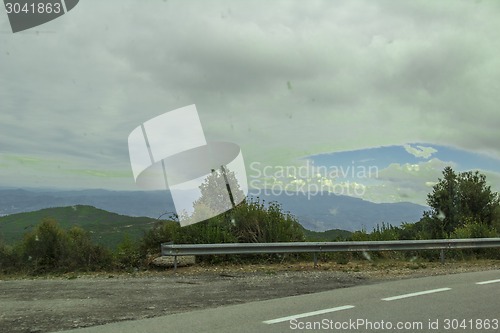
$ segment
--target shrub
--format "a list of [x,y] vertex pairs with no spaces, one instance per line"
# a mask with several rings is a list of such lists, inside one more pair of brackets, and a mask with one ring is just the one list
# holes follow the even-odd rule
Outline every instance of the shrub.
[[234,232],[238,242],[246,243],[289,242],[304,241],[305,237],[302,228],[294,216],[288,213],[284,213],[280,204],[276,202],[271,202],[267,206],[257,198],[257,200],[244,201],[232,211],[232,217],[234,220]]
[[[450,237],[453,238],[463,239],[470,238],[482,238],[497,237],[497,233],[496,230],[483,223],[480,223],[467,219],[463,226],[456,228],[452,233]],[[477,257],[479,256],[493,258],[499,258],[498,249],[461,249],[453,252],[453,257],[456,257],[462,259],[469,257]]]
[[139,242],[139,249],[142,256],[145,257],[148,255],[160,255],[160,243],[177,242],[179,241],[180,226],[178,222],[172,221],[158,221],[153,228],[146,232]]
[[44,219],[33,231],[25,235],[23,243],[23,247],[24,251],[23,256],[25,260],[27,260],[34,272],[43,272],[53,270],[60,270],[63,268],[63,264],[68,254],[69,240],[65,232],[58,226],[56,221],[52,219]]
[[119,269],[131,270],[132,269],[137,269],[142,266],[142,257],[139,250],[140,248],[139,244],[131,240],[128,234],[125,234],[123,239],[121,243],[119,243],[115,252],[115,263]]
[[21,260],[18,249],[15,247],[7,246],[0,239],[0,273],[6,274],[15,272],[21,269]]
[[112,257],[110,251],[102,246],[94,244],[89,233],[81,228],[75,226],[68,231],[67,233],[69,241],[67,250],[68,252],[67,261],[65,267],[68,270],[78,270],[93,271],[110,267],[112,262]]
[[101,246],[93,244],[89,234],[81,228],[74,227],[67,232],[58,226],[57,222],[53,219],[44,219],[33,231],[25,235],[21,249],[23,264],[33,273],[80,271],[98,270],[102,268],[109,267],[112,259],[109,252]]

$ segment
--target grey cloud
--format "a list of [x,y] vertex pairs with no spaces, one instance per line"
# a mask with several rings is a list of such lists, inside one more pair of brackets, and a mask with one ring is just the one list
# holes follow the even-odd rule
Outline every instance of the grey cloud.
[[499,7],[496,2],[416,1],[409,2],[385,1],[291,1],[262,3],[246,1],[196,1],[184,2],[86,1],[59,20],[47,25],[50,34],[0,35],[0,44],[10,54],[0,53],[0,97],[2,101],[2,138],[5,152],[37,153],[84,160],[87,166],[114,165],[121,170],[129,170],[126,139],[130,131],[144,121],[169,110],[196,103],[208,139],[235,142],[241,146],[247,163],[256,160],[273,164],[293,164],[310,154],[416,142],[426,142],[484,151],[498,157],[499,91],[500,64],[498,58],[500,50],[497,34],[500,30]]

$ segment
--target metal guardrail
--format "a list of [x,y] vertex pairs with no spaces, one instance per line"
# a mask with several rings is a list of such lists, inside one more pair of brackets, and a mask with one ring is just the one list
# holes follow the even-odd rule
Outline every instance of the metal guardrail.
[[317,253],[332,252],[391,251],[420,250],[441,250],[441,261],[444,262],[444,250],[448,249],[489,248],[500,247],[500,238],[477,238],[473,239],[449,239],[415,240],[377,241],[326,242],[294,242],[272,243],[233,243],[211,244],[177,244],[167,243],[161,244],[161,250],[162,256],[174,256],[174,270],[177,266],[177,256],[198,255],[248,254],[292,253],[314,253],[314,263],[317,263]]

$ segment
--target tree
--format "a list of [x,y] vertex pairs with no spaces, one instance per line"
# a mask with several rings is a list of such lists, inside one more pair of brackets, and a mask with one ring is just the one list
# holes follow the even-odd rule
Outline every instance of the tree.
[[67,231],[61,228],[55,219],[46,218],[31,232],[25,235],[22,245],[23,258],[27,261],[28,265],[34,273],[40,273],[54,271],[96,270],[110,265],[111,261],[110,253],[104,247],[93,244],[89,233],[76,226]]
[[121,243],[119,243],[116,249],[115,256],[115,261],[120,269],[131,269],[138,268],[141,264],[141,255],[139,249],[139,244],[133,241],[128,234],[125,234],[123,238]]
[[89,232],[77,226],[73,226],[70,230],[66,232],[69,241],[68,248],[66,248],[67,255],[67,261],[64,266],[68,270],[77,270],[92,271],[111,266],[112,257],[110,251],[104,247],[93,243]]
[[241,189],[237,178],[234,172],[227,170],[223,165],[216,169],[212,169],[210,174],[207,175],[203,182],[199,187],[199,196],[192,204],[194,209],[191,213],[185,211],[178,212],[178,216],[181,226],[185,226],[208,220],[219,215],[223,215],[231,220],[230,216],[227,212],[234,208],[234,207],[245,199],[245,194]]
[[449,237],[455,229],[462,227],[468,223],[479,223],[491,228],[497,223],[498,215],[498,208],[500,203],[498,193],[492,191],[490,186],[487,185],[485,176],[477,171],[474,172],[470,171],[456,174],[451,167],[446,167],[443,172],[443,176],[433,188],[432,193],[428,194],[427,202],[432,211],[426,212],[428,230],[432,238],[440,238]]
[[19,253],[21,251],[17,251],[16,247],[9,246],[5,244],[0,237],[0,273],[7,273],[15,271],[20,268],[21,264],[21,259]]
[[245,197],[244,193],[240,188],[238,181],[234,172],[227,170],[221,165],[220,169],[214,170],[211,173],[200,186],[201,197],[193,203],[194,211],[192,216],[197,220],[204,220],[209,218],[229,211],[235,207],[239,203],[243,201]]
[[55,220],[53,219],[46,218],[30,233],[25,236],[23,243],[25,257],[28,261],[33,263],[34,271],[46,271],[61,268],[67,256],[67,249],[69,244],[69,240],[64,230],[60,228]]
[[469,219],[473,222],[487,225],[489,227],[493,226],[494,221],[497,217],[495,213],[496,210],[499,206],[499,196],[497,192],[493,192],[486,182],[486,176],[477,171],[473,172],[470,171],[460,174],[459,191],[459,199],[461,210],[461,216],[464,220]]
[[432,193],[428,194],[427,202],[432,210],[428,215],[431,217],[437,228],[434,228],[430,231],[433,238],[442,238],[446,235],[449,235],[457,226],[459,222],[457,216],[457,211],[459,207],[458,193],[459,189],[459,176],[453,171],[451,167],[447,166],[443,172],[443,179],[439,179],[437,184],[434,185]]

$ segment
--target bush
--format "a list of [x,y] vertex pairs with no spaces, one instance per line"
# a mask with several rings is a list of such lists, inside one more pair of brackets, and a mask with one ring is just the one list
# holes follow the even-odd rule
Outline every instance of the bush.
[[462,226],[457,228],[452,232],[451,237],[452,238],[464,239],[469,238],[480,238],[497,237],[497,234],[495,230],[489,227],[485,224],[469,220]]
[[81,228],[75,226],[69,230],[67,234],[69,239],[68,250],[68,255],[65,267],[68,270],[76,270],[93,271],[110,267],[112,263],[112,256],[109,250],[99,245],[94,244],[89,233]]
[[43,272],[53,270],[62,270],[68,253],[69,239],[63,230],[58,226],[56,221],[52,219],[44,219],[33,231],[25,235],[23,243],[24,253],[23,257],[27,260],[34,272]]
[[181,228],[179,231],[176,243],[195,244],[204,244],[227,243],[237,242],[237,238],[234,236],[232,223],[222,214],[201,222]]
[[15,272],[21,269],[21,259],[19,255],[19,251],[17,251],[17,248],[5,245],[0,239],[0,273],[6,274]]
[[139,250],[142,256],[145,257],[148,255],[159,255],[161,251],[160,246],[161,243],[176,242],[179,240],[180,226],[178,222],[172,221],[158,221],[152,229],[146,232],[140,241],[139,246]]
[[131,240],[128,234],[125,234],[123,239],[121,243],[117,247],[115,254],[115,263],[117,268],[126,270],[137,269],[142,266],[142,258],[141,254],[139,250],[140,248],[139,244]]
[[59,227],[56,221],[52,219],[44,219],[33,231],[25,235],[21,249],[23,264],[33,273],[37,273],[97,270],[102,268],[109,267],[112,258],[107,250],[100,246],[93,244],[89,234],[81,228],[74,227],[68,232]]
[[[475,221],[471,221],[469,218],[464,225],[455,229],[452,233],[450,237],[459,239],[476,238],[493,238],[498,236],[496,230],[483,223],[479,223]],[[479,257],[477,256],[492,258],[499,258],[498,249],[463,249],[452,252],[454,257],[461,259],[473,257],[474,258]]]
[[[184,227],[180,227],[179,223],[172,221],[163,221],[156,224],[153,229],[147,232],[141,240],[140,245],[140,252],[143,257],[160,254],[160,243],[172,242],[179,244],[205,244],[222,243],[289,242],[304,241],[303,229],[298,222],[292,215],[283,212],[281,206],[274,202],[266,205],[258,200],[245,200],[231,210],[202,222]],[[249,255],[244,257],[240,256],[200,256],[197,260],[211,263],[225,261],[239,262],[250,259],[283,260],[278,256]]]
[[257,199],[243,202],[232,211],[232,217],[234,220],[234,230],[235,236],[240,243],[257,243],[280,242],[291,242],[304,241],[305,237],[302,228],[294,216],[288,213],[284,213],[281,206],[276,202],[272,202],[267,206],[262,202]]

